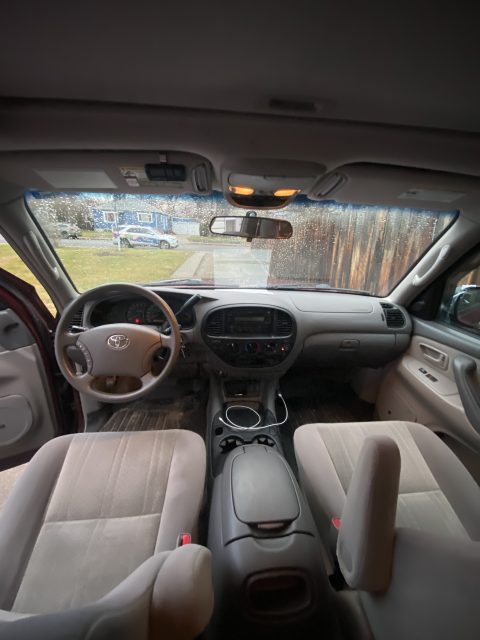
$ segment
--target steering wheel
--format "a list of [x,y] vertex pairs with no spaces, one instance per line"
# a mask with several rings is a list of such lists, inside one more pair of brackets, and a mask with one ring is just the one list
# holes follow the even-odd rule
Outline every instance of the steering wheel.
[[[127,402],[141,398],[162,383],[171,371],[177,359],[181,345],[181,337],[178,323],[170,306],[157,294],[141,286],[121,283],[98,286],[80,295],[66,307],[58,323],[55,336],[55,352],[59,368],[69,383],[77,390],[103,402],[112,403]],[[86,328],[79,333],[71,332],[71,325],[75,314],[82,310],[86,303],[96,301],[120,294],[142,296],[159,308],[165,316],[170,327],[170,334],[162,333],[151,327],[125,323],[118,323]],[[120,377],[135,379],[136,389],[123,392],[110,393],[101,388],[101,377]],[[152,371],[154,354],[164,347],[169,350],[165,365],[157,376]],[[79,361],[80,355],[84,371],[78,373],[75,361]]]

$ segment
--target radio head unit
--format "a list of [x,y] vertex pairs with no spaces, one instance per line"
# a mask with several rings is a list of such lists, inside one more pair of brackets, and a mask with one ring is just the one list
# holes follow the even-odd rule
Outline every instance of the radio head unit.
[[296,327],[294,319],[290,313],[285,310],[273,307],[253,306],[236,306],[217,309],[208,314],[203,324],[203,336],[206,343],[215,354],[226,363],[238,367],[271,367],[280,364],[288,355],[294,346]]
[[231,336],[242,335],[258,336],[261,335],[273,335],[273,310],[266,308],[238,308],[227,309],[225,315],[225,323],[226,333]]

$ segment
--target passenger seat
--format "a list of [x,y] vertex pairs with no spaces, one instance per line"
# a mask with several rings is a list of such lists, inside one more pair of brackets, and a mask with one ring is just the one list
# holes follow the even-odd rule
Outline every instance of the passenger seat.
[[407,527],[431,533],[438,533],[461,540],[480,540],[480,488],[449,448],[429,429],[416,423],[396,421],[379,422],[311,424],[298,428],[294,436],[294,444],[301,482],[313,511],[321,534],[329,536],[332,518],[341,516],[350,482],[365,439],[370,436],[383,435],[394,439],[400,451],[401,467],[396,526]]
[[480,611],[476,602],[480,591],[480,488],[451,451],[427,427],[407,422],[372,422],[367,423],[315,424],[302,426],[295,432],[294,441],[301,481],[325,541],[332,538],[332,518],[340,519],[336,552],[340,569],[349,587],[358,591],[363,610],[376,640],[402,640],[419,637],[423,640],[445,640],[455,637],[467,640],[477,639],[480,627]]

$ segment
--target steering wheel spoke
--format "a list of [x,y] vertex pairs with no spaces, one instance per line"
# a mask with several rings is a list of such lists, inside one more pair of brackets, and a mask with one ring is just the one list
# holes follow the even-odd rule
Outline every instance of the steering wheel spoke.
[[156,381],[158,377],[154,375],[151,371],[147,371],[140,379],[142,389],[149,389]]
[[77,390],[84,393],[92,393],[92,389],[91,385],[95,377],[87,372],[83,373],[75,376],[74,380],[75,380]]
[[77,346],[77,341],[79,337],[82,334],[78,333],[66,332],[62,335],[61,340],[63,348],[67,348],[69,346]]
[[168,334],[162,333],[160,334],[161,342],[161,346],[167,348],[171,351],[175,349],[177,346],[177,340],[175,334]]

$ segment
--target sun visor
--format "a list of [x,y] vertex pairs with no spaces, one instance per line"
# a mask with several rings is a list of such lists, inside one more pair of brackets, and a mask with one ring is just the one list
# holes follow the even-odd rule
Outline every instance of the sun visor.
[[348,203],[372,205],[383,205],[391,207],[423,209],[443,211],[460,210],[469,203],[472,197],[478,198],[480,188],[478,179],[446,173],[390,166],[367,164],[354,164],[342,166],[322,177],[315,185],[308,195],[311,200],[333,200],[340,203]]
[[0,155],[0,179],[19,185],[26,189],[40,191],[117,191],[121,193],[180,194],[187,193],[206,195],[211,194],[213,173],[210,162],[200,155],[180,152],[38,152],[20,152]]

